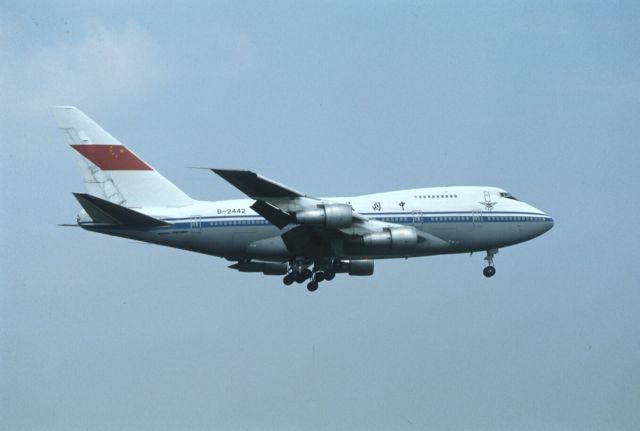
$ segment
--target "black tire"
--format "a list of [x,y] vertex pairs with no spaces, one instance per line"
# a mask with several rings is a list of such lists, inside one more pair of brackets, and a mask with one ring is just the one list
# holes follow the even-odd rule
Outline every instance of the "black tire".
[[318,282],[314,281],[312,281],[308,283],[307,288],[309,292],[313,292],[317,290],[318,288]]
[[304,280],[306,280],[312,277],[313,273],[312,272],[308,267],[301,272],[304,277]]
[[316,271],[313,278],[315,282],[320,282],[326,279],[326,276],[324,271]]
[[483,275],[488,278],[489,278],[495,275],[496,271],[496,269],[492,266],[486,266],[483,271]]
[[330,281],[334,279],[336,274],[333,272],[328,271],[328,272],[325,273],[325,279],[326,281]]
[[295,274],[293,273],[288,273],[290,274],[285,275],[283,279],[283,283],[288,286],[290,286],[295,280]]

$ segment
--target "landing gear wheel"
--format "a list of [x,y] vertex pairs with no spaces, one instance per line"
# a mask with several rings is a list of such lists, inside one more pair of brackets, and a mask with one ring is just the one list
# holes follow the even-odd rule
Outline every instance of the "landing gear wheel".
[[296,282],[298,283],[302,283],[311,278],[313,274],[311,270],[307,268],[298,273],[296,277]]
[[307,284],[307,288],[309,292],[313,292],[317,290],[319,285],[318,282],[314,281],[312,281]]
[[483,275],[488,278],[492,277],[496,273],[496,269],[492,266],[486,266],[483,271]]
[[326,276],[324,271],[316,271],[313,278],[315,282],[320,282],[326,279]]
[[292,284],[296,279],[296,274],[292,272],[291,272],[286,275],[285,275],[283,279],[283,283],[288,286]]
[[334,279],[336,274],[333,272],[326,272],[325,275],[325,279],[326,281],[330,281]]

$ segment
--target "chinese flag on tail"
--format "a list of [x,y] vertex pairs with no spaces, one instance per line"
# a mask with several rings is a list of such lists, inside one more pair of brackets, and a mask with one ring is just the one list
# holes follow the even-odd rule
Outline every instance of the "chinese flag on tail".
[[99,168],[103,170],[153,170],[153,169],[122,145],[71,145],[73,148]]

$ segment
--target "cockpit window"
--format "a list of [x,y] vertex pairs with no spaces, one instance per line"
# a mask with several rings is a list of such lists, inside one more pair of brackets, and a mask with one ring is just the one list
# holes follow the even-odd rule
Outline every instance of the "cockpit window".
[[500,197],[501,197],[518,201],[518,199],[509,193],[507,192],[500,192]]

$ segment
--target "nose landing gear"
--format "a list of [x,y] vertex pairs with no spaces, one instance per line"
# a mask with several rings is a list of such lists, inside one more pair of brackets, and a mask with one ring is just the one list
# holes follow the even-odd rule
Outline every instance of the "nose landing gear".
[[493,277],[491,276],[495,275],[496,271],[495,267],[491,266],[488,266],[483,269],[483,275],[488,278]]
[[483,269],[483,275],[488,278],[489,278],[495,275],[496,271],[493,261],[493,257],[498,253],[498,249],[491,249],[486,251],[487,255],[484,259],[485,260],[486,260],[488,265]]

